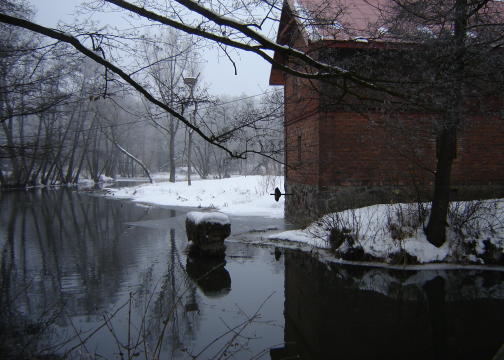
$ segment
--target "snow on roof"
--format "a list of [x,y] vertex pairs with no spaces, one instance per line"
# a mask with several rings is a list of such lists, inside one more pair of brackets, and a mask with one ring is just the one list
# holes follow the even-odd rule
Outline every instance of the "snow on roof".
[[190,212],[186,214],[186,219],[194,223],[194,224],[207,223],[221,224],[222,225],[231,224],[228,216],[220,212],[201,212],[193,211],[195,212]]
[[357,39],[361,40],[375,37],[382,34],[384,28],[378,24],[381,10],[384,6],[390,3],[390,0],[287,0],[291,9],[306,35],[308,39],[312,41],[329,39],[332,40],[353,40]]
[[[394,41],[385,25],[386,18],[390,16],[390,11],[396,4],[394,0],[286,0],[296,21],[304,33],[307,40],[312,41],[322,40],[359,41],[377,40],[382,41]],[[477,11],[486,16],[501,18],[504,10],[504,1],[491,0],[482,8]],[[428,31],[439,28],[440,24],[431,23],[427,22],[423,27],[420,25],[421,30]],[[478,16],[472,19],[478,21]],[[450,1],[445,4],[450,6]]]

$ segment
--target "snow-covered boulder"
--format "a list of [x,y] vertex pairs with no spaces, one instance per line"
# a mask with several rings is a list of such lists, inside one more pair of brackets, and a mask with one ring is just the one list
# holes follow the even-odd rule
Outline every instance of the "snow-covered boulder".
[[228,216],[219,212],[189,212],[186,217],[186,232],[188,240],[193,243],[190,249],[190,255],[196,256],[200,255],[204,256],[221,257],[225,257],[225,249],[224,240],[231,234],[231,225]]

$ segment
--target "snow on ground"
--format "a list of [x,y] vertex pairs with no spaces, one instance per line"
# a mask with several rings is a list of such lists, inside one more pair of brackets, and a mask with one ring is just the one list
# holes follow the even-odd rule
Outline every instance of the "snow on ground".
[[[187,180],[187,168],[185,167],[178,167],[176,172],[175,179],[177,181],[183,181]],[[169,172],[161,172],[159,173],[151,174],[151,177],[156,181],[169,181],[170,176]],[[191,179],[194,180],[199,180],[201,179],[199,175],[195,173],[191,175]]]
[[367,255],[388,263],[397,263],[403,260],[405,254],[415,258],[414,262],[422,264],[435,262],[484,264],[488,263],[504,265],[504,199],[453,203],[447,233],[447,242],[438,248],[428,242],[422,228],[427,218],[419,215],[418,204],[383,204],[348,210],[326,215],[303,230],[293,230],[270,235],[268,239],[300,242],[312,247],[323,249],[331,249],[329,238],[331,229],[337,229],[335,233],[342,243],[334,249],[336,256],[345,259],[346,254],[355,254],[357,249],[366,256],[358,255],[356,261],[360,257],[365,259]]
[[275,240],[281,240],[286,241],[297,242],[305,244],[311,247],[327,249],[329,248],[328,242],[324,239],[319,237],[315,237],[308,232],[304,230],[290,230],[279,233],[270,235],[269,238]]
[[[504,199],[453,203],[449,219],[446,244],[438,248],[428,242],[423,231],[428,211],[428,204],[384,204],[349,210],[326,215],[303,230],[294,230],[273,234],[263,241],[271,243],[280,240],[311,248],[328,249],[334,254],[344,260],[357,260],[365,254],[363,261],[380,261],[391,264],[416,263],[502,264],[504,257]],[[161,205],[211,208],[229,215],[248,215],[281,218],[284,214],[284,197],[277,203],[271,195],[276,187],[283,189],[283,177],[265,176],[237,176],[232,178],[208,180],[194,180],[189,187],[185,181],[156,183],[117,189],[109,189],[111,195],[117,198],[128,198],[138,202]],[[338,229],[335,236],[341,238],[341,243],[331,249],[329,240],[330,229]],[[419,209],[423,207],[425,211],[421,217]]]
[[109,189],[111,195],[117,198],[128,198],[134,201],[152,204],[171,206],[182,206],[208,208],[214,208],[224,213],[232,215],[250,215],[280,218],[284,216],[284,201],[283,196],[277,203],[271,195],[276,187],[283,189],[283,177],[269,176],[239,176],[223,179],[193,180],[190,187],[185,180],[173,183],[164,182],[117,189]]

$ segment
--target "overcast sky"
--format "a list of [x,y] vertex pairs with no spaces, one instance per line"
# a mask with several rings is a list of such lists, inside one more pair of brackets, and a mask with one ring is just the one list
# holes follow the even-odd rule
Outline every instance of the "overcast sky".
[[[257,56],[249,53],[242,53],[239,57],[233,58],[237,62],[238,76],[234,76],[234,69],[231,63],[224,57],[217,57],[217,51],[209,51],[202,57],[208,62],[203,65],[203,70],[201,75],[203,83],[208,86],[211,93],[215,95],[239,95],[243,94],[248,95],[255,95],[271,89],[268,84],[270,65],[266,62]],[[29,0],[37,10],[35,20],[45,26],[55,27],[60,20],[66,23],[71,23],[75,19],[76,7],[82,0]],[[120,26],[125,24],[119,13],[116,16],[109,14],[105,17],[100,14],[93,15],[93,20],[97,20],[102,24],[106,23]]]

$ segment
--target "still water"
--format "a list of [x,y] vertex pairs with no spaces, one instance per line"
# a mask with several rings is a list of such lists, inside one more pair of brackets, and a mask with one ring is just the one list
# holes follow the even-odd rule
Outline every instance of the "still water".
[[504,342],[504,272],[471,270],[431,271],[403,271],[325,264],[305,254],[283,250],[280,258],[273,248],[245,241],[243,235],[253,230],[287,227],[282,220],[251,217],[231,217],[233,234],[227,242],[226,263],[195,262],[187,257],[184,223],[186,208],[151,207],[126,201],[107,199],[84,192],[61,190],[0,193],[1,294],[0,359],[17,358],[34,353],[40,353],[80,359],[155,359],[288,359],[292,358],[313,359],[492,359]]

